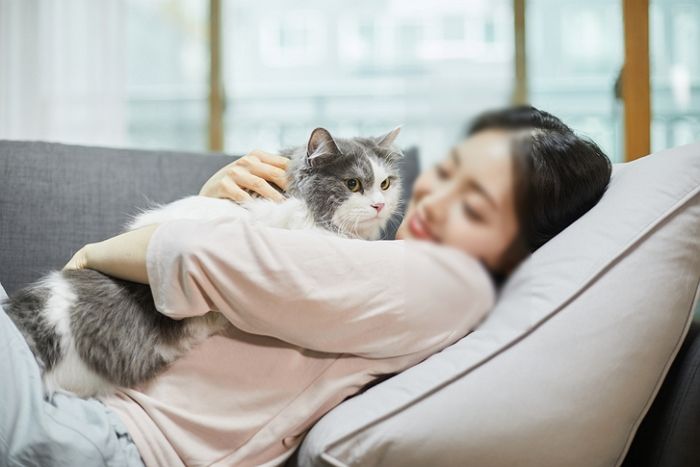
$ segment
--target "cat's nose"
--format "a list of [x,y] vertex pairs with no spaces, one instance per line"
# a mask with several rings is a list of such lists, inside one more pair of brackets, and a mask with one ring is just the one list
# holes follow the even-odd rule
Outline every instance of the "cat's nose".
[[374,203],[376,204],[372,204],[371,206],[376,209],[378,215],[384,207],[385,205],[385,203]]

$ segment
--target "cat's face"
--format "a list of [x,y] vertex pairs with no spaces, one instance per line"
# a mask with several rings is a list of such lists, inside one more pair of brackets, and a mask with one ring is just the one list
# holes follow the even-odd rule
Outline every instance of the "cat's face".
[[291,168],[290,193],[305,200],[315,219],[322,227],[354,237],[369,239],[376,239],[398,211],[401,188],[398,164],[403,155],[392,143],[400,132],[398,128],[378,138],[333,138],[328,131],[318,127],[312,134],[307,145],[305,155],[299,154]]

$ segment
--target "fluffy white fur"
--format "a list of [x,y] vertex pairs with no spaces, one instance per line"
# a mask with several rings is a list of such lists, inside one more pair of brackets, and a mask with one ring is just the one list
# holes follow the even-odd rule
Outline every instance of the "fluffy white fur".
[[314,227],[305,204],[300,200],[291,198],[279,203],[260,198],[256,198],[244,205],[239,205],[229,200],[198,196],[190,196],[165,205],[162,205],[139,214],[126,227],[130,230],[156,223],[161,223],[177,219],[192,219],[209,220],[221,217],[247,219],[253,222],[272,227],[291,229],[306,229]]
[[87,367],[80,357],[75,347],[72,333],[70,327],[70,309],[76,297],[70,285],[61,275],[59,271],[54,271],[44,278],[42,282],[51,292],[46,305],[46,318],[54,326],[60,338],[60,346],[64,356],[53,369],[43,374],[46,393],[51,393],[63,390],[79,394],[105,394],[113,391],[113,385]]

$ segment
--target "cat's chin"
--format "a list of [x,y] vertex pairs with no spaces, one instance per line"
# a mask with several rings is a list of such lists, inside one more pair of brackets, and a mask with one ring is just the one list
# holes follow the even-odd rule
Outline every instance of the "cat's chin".
[[379,239],[381,235],[382,229],[386,226],[387,222],[383,220],[374,218],[358,223],[355,229],[352,233],[355,237],[367,240],[375,240]]

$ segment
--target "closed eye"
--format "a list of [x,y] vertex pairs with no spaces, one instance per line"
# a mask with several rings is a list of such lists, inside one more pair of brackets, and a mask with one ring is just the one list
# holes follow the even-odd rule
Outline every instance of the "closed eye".
[[469,203],[465,202],[463,203],[462,204],[463,210],[465,214],[468,217],[480,222],[484,220],[483,216],[473,209]]
[[435,166],[435,170],[438,178],[442,180],[447,180],[445,179],[449,178],[449,174],[447,170],[439,164]]

